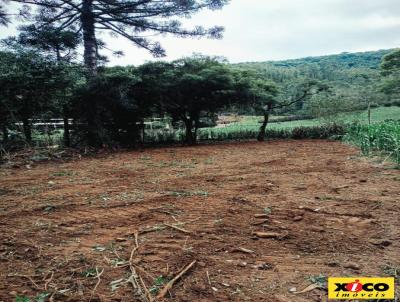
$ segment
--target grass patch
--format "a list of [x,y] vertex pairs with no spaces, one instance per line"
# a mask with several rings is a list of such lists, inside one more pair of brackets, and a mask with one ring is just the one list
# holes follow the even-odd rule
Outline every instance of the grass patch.
[[198,196],[207,196],[210,194],[206,191],[172,191],[167,195],[178,197]]

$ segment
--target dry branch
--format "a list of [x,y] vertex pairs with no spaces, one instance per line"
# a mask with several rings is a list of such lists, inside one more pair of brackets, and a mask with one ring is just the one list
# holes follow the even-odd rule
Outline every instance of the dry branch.
[[54,272],[51,272],[51,275],[49,279],[45,280],[44,290],[47,291],[47,287],[50,282],[52,281],[54,274]]
[[287,236],[288,235],[287,231],[286,233],[268,232],[253,232],[252,234],[260,238],[276,238],[281,239]]
[[191,234],[191,232],[182,228],[178,227],[177,226],[164,223],[165,226],[172,228],[179,231],[187,234]]
[[197,260],[194,260],[180,271],[180,273],[174,277],[171,281],[170,280],[157,296],[157,299],[162,299],[173,286],[175,282],[183,276],[189,269],[195,265],[196,261]]
[[264,219],[260,221],[256,221],[252,223],[251,224],[251,225],[255,226],[264,224],[268,222],[268,219]]
[[211,280],[209,274],[208,269],[206,272],[207,279],[210,286],[212,286]]
[[96,277],[98,280],[92,292],[90,300],[91,300],[91,299],[95,293],[95,292],[101,281],[101,275],[102,275],[104,271],[104,267],[101,271],[100,273],[97,267],[96,268]]
[[31,277],[26,275],[12,274],[11,276],[11,274],[7,276],[12,277],[19,277],[28,279],[37,289],[41,289],[41,287],[39,287]]
[[252,250],[241,247],[237,247],[239,248],[235,248],[231,251],[234,252],[241,252],[249,254],[253,254],[255,252]]
[[129,260],[129,265],[131,273],[131,275],[128,279],[128,282],[130,282],[135,290],[137,291],[139,295],[143,295],[142,291],[143,291],[146,298],[146,301],[151,302],[155,301],[154,300],[141,277],[137,272],[133,260],[134,255],[139,248],[138,238],[139,234],[138,230],[134,233],[134,237],[135,247],[132,249]]

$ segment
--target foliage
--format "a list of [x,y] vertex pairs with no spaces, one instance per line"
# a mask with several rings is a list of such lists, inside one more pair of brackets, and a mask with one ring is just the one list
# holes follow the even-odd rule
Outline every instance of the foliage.
[[0,110],[2,125],[4,127],[14,126],[16,121],[22,121],[23,125],[23,131],[27,142],[31,142],[31,119],[43,116],[55,110],[58,105],[54,97],[59,89],[66,86],[68,81],[67,76],[67,70],[61,65],[56,64],[52,59],[41,54],[34,50],[17,47],[17,48],[6,51],[1,51],[0,60],[0,85],[2,89],[0,93]]
[[81,39],[80,35],[71,30],[58,30],[52,25],[38,26],[34,24],[20,27],[20,32],[18,37],[11,39],[23,46],[30,46],[42,50],[47,53],[55,55],[57,61],[70,62],[76,55],[75,50],[80,43]]
[[223,0],[174,1],[141,1],[131,2],[84,0],[37,0],[33,1],[11,0],[12,1],[26,4],[21,11],[33,10],[35,12],[30,14],[31,19],[46,26],[50,26],[60,32],[70,27],[75,32],[82,32],[86,49],[93,39],[95,43],[94,47],[98,47],[100,43],[96,43],[96,31],[107,31],[126,38],[138,46],[146,49],[156,56],[163,56],[165,51],[158,42],[152,41],[144,37],[144,32],[157,33],[166,33],[181,37],[199,37],[204,36],[217,38],[221,37],[222,27],[217,26],[206,29],[201,26],[197,26],[193,29],[186,29],[181,22],[173,18],[186,17],[205,9],[220,9],[229,1]]
[[[89,116],[97,115],[99,119],[99,122],[102,126],[100,135],[104,143],[120,142],[126,144],[134,145],[137,140],[138,128],[137,123],[145,113],[147,106],[140,106],[136,99],[132,97],[132,90],[138,79],[131,68],[114,67],[102,70],[88,83],[84,82],[76,91],[72,103],[73,108],[72,115],[77,121],[82,121],[83,125],[90,122]],[[79,130],[80,137],[86,137],[82,134],[86,129],[85,127]],[[99,106],[91,106],[94,99]],[[92,111],[97,110],[96,115]]]
[[[342,126],[356,119],[367,121],[366,113],[358,110],[368,105],[370,109],[379,105],[371,101],[378,97],[377,84],[380,80],[379,75],[373,68],[361,70],[352,67],[347,74],[363,98],[358,102],[350,102],[346,90],[335,89],[337,82],[303,77],[294,78],[290,85],[272,82],[265,70],[247,69],[241,65],[230,65],[222,58],[196,55],[171,62],[154,62],[135,67],[100,67],[91,79],[85,78],[81,66],[73,64],[66,55],[76,45],[63,40],[52,44],[52,40],[42,39],[39,32],[32,26],[32,32],[24,33],[25,38],[9,39],[0,59],[0,82],[4,88],[0,92],[0,130],[3,134],[3,148],[6,140],[24,133],[27,141],[31,138],[46,141],[50,143],[62,136],[62,131],[53,136],[31,128],[33,120],[54,117],[64,117],[64,121],[73,118],[72,139],[76,147],[85,144],[84,138],[90,136],[88,125],[102,125],[96,130],[103,143],[112,146],[133,146],[141,142],[154,143],[186,142],[193,143],[197,140],[211,140],[259,138],[261,130],[267,138],[322,138],[343,135]],[[253,117],[240,123],[233,123],[224,128],[203,128],[214,127],[217,114],[247,110],[254,114],[263,115],[264,120],[260,122],[260,117]],[[389,118],[396,119],[396,107],[371,109],[371,122]],[[62,44],[61,53],[66,62],[55,55],[53,46]],[[278,114],[288,108],[297,114],[277,117],[269,114]],[[271,122],[266,131],[262,126],[266,125]],[[308,119],[314,115],[319,119]],[[298,120],[305,117],[309,120]],[[151,123],[151,129],[146,128]]]
[[9,17],[5,10],[2,3],[1,5],[0,3],[0,26],[7,26],[10,20],[9,21]]
[[[32,31],[28,36],[34,35],[36,42],[41,41],[43,37],[37,29],[46,27],[44,39],[49,46],[49,41],[57,40],[57,36],[51,33],[74,33],[76,37],[82,35],[84,64],[88,81],[96,80],[99,62],[106,60],[99,53],[99,49],[104,48],[104,44],[96,35],[99,31],[108,32],[115,36],[120,36],[129,40],[137,46],[146,49],[156,57],[165,56],[165,51],[158,41],[152,41],[149,37],[158,34],[169,34],[180,37],[199,37],[222,38],[223,27],[217,26],[206,29],[201,26],[197,26],[192,29],[185,28],[178,18],[190,16],[204,9],[221,9],[229,0],[159,1],[154,0],[144,1],[111,1],[89,0],[36,0],[30,1],[10,0],[19,3],[23,3],[21,11],[28,18],[40,26],[36,28],[31,26]],[[96,99],[91,99],[85,107],[90,108],[86,113],[86,124],[81,126],[86,128],[87,142],[94,147],[101,147],[107,138],[100,114],[104,110]],[[0,6],[0,22],[6,22]],[[122,51],[115,51],[115,55],[122,55]],[[63,42],[67,41],[67,36],[62,38]]]
[[385,77],[382,87],[382,91],[390,95],[395,95],[400,96],[400,48],[383,57],[381,67],[382,73]]
[[46,292],[45,292],[38,294],[36,297],[32,298],[32,299],[26,296],[16,296],[15,301],[16,302],[43,302],[47,301],[50,294]]
[[[276,83],[280,92],[277,98],[277,103],[285,103],[295,99],[301,94],[302,84],[303,83],[313,79],[330,86],[329,90],[329,94],[325,93],[317,97],[309,97],[306,102],[296,102],[291,106],[286,106],[274,111],[279,114],[294,114],[298,115],[303,114],[307,115],[316,113],[320,113],[313,110],[315,106],[320,107],[326,104],[326,97],[342,100],[345,104],[345,108],[330,106],[332,108],[337,108],[337,112],[358,109],[363,109],[367,107],[368,102],[380,104],[396,102],[393,100],[389,99],[381,94],[378,89],[381,79],[379,68],[382,58],[392,50],[381,50],[377,51],[358,53],[344,53],[336,55],[270,62],[259,62],[235,64],[236,68],[250,69],[262,75],[266,79]],[[311,108],[308,103],[310,99],[314,99]],[[318,101],[325,101],[325,104],[318,105]]]
[[360,147],[361,150],[364,155],[369,155],[375,152],[380,152],[394,159],[397,164],[400,165],[400,121],[388,121],[377,124],[368,125],[353,124],[349,129],[344,139]]
[[[218,58],[202,56],[194,56],[189,58],[185,58],[169,63],[158,62],[145,64],[139,68],[139,74],[143,81],[139,85],[139,96],[146,97],[149,101],[157,104],[158,111],[167,113],[172,118],[175,123],[179,121],[185,127],[186,133],[185,135],[187,143],[195,143],[197,139],[197,132],[201,125],[201,119],[207,118],[211,119],[216,112],[236,102],[240,102],[249,101],[238,97],[239,94],[243,96],[243,89],[239,89],[238,80],[230,67],[222,60]],[[248,89],[252,88],[248,85]]]

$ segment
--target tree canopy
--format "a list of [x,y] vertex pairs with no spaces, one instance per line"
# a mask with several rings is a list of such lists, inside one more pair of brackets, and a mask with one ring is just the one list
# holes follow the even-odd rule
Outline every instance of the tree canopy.
[[[56,44],[60,47],[65,47],[56,39],[60,38],[64,44],[71,37],[81,36],[84,48],[84,62],[89,82],[96,76],[100,58],[99,49],[105,45],[96,35],[99,31],[105,31],[126,38],[139,47],[147,50],[155,56],[160,57],[165,55],[165,51],[158,41],[152,40],[151,36],[162,34],[169,34],[180,37],[199,37],[218,38],[222,37],[223,27],[215,26],[208,28],[197,26],[193,28],[186,28],[180,20],[181,18],[188,17],[204,9],[209,9],[213,10],[222,8],[229,0],[193,0],[187,1],[177,0],[159,1],[155,0],[135,1],[120,0],[116,1],[92,0],[12,0],[11,1],[23,4],[22,13],[29,19],[37,24],[27,36],[36,35],[34,41],[46,40],[46,45]],[[89,143],[94,146],[103,145],[102,128],[98,114],[102,109],[98,107],[96,100],[92,100],[89,105],[93,110],[88,111],[86,116]],[[3,12],[2,16],[3,24],[7,19]],[[30,13],[32,7],[36,7],[35,13]],[[64,33],[64,38],[57,34]],[[36,33],[41,33],[40,37]]]
[[400,92],[400,48],[383,57],[381,68],[382,75],[386,76],[385,77],[382,89],[385,93],[399,96]]

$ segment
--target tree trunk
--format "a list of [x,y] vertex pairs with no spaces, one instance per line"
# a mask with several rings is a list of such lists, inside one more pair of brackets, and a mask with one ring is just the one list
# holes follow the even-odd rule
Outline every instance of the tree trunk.
[[56,54],[57,62],[60,63],[61,61],[61,55],[59,46],[57,45],[55,50]]
[[25,118],[22,120],[23,126],[23,131],[25,139],[28,144],[31,144],[32,142],[31,125],[29,119]]
[[145,127],[144,120],[142,120],[141,119],[140,124],[141,138],[140,136],[142,146],[144,146],[145,142]]
[[64,106],[63,109],[63,123],[64,131],[63,136],[64,146],[66,147],[70,147],[70,130],[69,123],[66,106]]
[[3,143],[7,143],[8,142],[9,134],[8,129],[6,125],[4,125],[2,126],[3,138]]
[[265,131],[268,124],[270,112],[272,107],[272,104],[268,104],[268,108],[267,109],[264,113],[264,119],[262,125],[260,126],[259,133],[257,137],[257,140],[260,141],[260,142],[265,140]]
[[194,119],[194,125],[193,140],[193,144],[196,144],[197,142],[197,136],[198,130],[200,126],[200,121],[198,116],[197,115]]
[[190,145],[191,145],[195,144],[196,140],[193,134],[193,122],[191,118],[185,118],[184,123],[185,123],[186,135],[186,143]]
[[97,73],[97,42],[95,32],[95,20],[93,10],[93,0],[83,0],[82,2],[81,21],[83,34],[84,50],[84,63],[87,70],[89,79],[93,78]]
[[[88,82],[90,83],[97,74],[97,42],[95,32],[95,20],[93,10],[93,0],[83,0],[82,4],[81,21],[83,34],[84,48],[84,62],[86,69]],[[95,147],[100,147],[104,144],[103,130],[99,110],[99,105],[96,99],[89,99],[87,103],[86,117],[87,121],[87,135],[89,145]]]

